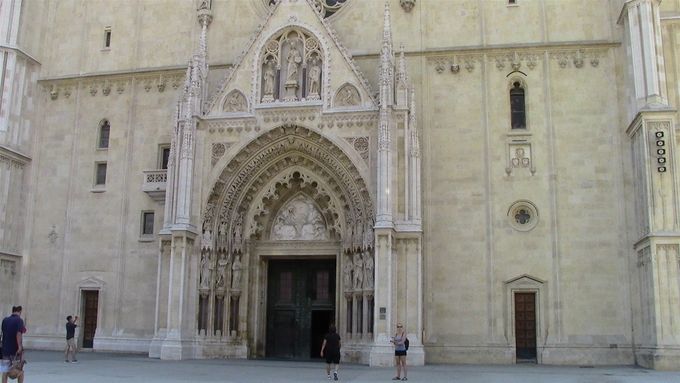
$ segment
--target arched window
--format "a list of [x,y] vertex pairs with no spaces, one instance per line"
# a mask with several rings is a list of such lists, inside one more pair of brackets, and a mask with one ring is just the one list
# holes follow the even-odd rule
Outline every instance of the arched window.
[[98,142],[98,148],[101,149],[106,149],[109,147],[110,125],[108,121],[109,120],[103,120],[100,124]]
[[526,112],[525,95],[525,91],[522,85],[519,81],[515,81],[512,85],[510,92],[511,121],[511,129],[526,129]]

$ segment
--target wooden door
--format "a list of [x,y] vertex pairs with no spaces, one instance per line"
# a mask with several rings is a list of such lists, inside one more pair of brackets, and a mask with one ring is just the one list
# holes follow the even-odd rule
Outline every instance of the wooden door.
[[93,348],[93,342],[97,326],[98,302],[98,291],[83,291],[82,310],[83,314],[81,323],[83,334],[83,348]]
[[514,293],[515,311],[515,328],[516,350],[516,358],[519,360],[531,360],[536,358],[536,293]]
[[[293,359],[308,359],[313,356],[321,327],[325,327],[322,331],[327,331],[328,317],[334,318],[335,292],[335,260],[321,260],[315,261],[306,260],[302,261],[269,261],[268,279],[266,357]],[[326,314],[319,314],[325,310]]]

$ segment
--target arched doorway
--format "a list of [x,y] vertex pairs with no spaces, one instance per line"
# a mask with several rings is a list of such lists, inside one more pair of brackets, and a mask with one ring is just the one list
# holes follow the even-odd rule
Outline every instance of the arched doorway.
[[312,130],[296,125],[286,125],[264,133],[246,145],[227,162],[209,194],[203,216],[198,295],[198,334],[245,346],[250,357],[281,357],[308,359],[329,323],[334,323],[345,336],[355,342],[372,341],[373,255],[373,202],[364,176],[345,152],[327,138]]

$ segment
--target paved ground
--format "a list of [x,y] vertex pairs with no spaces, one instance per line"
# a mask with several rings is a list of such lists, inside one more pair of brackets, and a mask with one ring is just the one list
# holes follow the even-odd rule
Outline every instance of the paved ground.
[[[63,360],[63,354],[58,352],[28,351],[27,358],[29,362],[26,366],[26,383],[101,383],[140,382],[144,383],[197,382],[327,382],[323,363],[250,360],[201,360],[174,362],[150,359],[142,355],[95,353],[79,353],[79,364],[66,364]],[[527,365],[495,366],[483,365],[430,365],[422,367],[415,367],[409,370],[409,382],[446,382],[491,383],[575,382],[579,383],[680,382],[680,372],[660,372],[631,367],[586,368]],[[394,373],[392,368],[372,368],[361,365],[340,365],[340,380],[344,382],[389,382]]]

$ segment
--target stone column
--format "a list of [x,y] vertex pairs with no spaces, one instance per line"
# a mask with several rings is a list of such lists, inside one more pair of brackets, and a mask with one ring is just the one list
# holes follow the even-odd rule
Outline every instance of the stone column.
[[375,228],[375,247],[374,310],[373,345],[370,352],[369,363],[372,366],[391,366],[394,362],[394,354],[393,347],[390,341],[393,323],[393,314],[395,294],[395,279],[393,259],[393,230],[384,228]]

